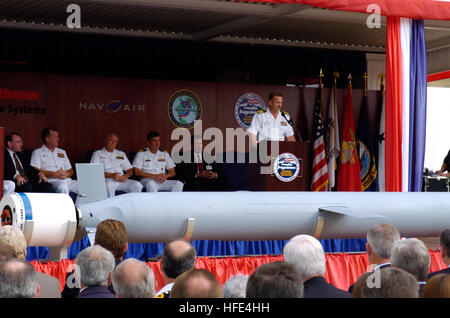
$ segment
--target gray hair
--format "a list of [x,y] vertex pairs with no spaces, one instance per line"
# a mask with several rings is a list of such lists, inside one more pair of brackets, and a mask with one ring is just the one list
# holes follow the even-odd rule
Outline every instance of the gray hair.
[[14,251],[16,256],[15,257],[19,259],[26,259],[26,253],[27,249],[26,240],[21,230],[15,227],[7,225],[0,227],[0,241],[11,247]]
[[419,298],[419,286],[414,276],[402,269],[393,267],[388,267],[390,268],[379,269],[374,272],[367,272],[361,275],[355,283],[352,294],[353,298]]
[[132,258],[128,258],[117,266],[113,273],[112,280],[113,286],[116,294],[122,298],[151,298],[155,297],[155,279],[153,271],[147,264],[139,260]]
[[388,223],[384,222],[377,224],[370,229],[367,234],[367,241],[370,246],[375,254],[379,257],[390,259],[392,247],[395,242],[400,240],[400,234],[398,230],[392,225]]
[[325,275],[325,254],[321,244],[317,239],[309,235],[299,235],[290,239],[290,240],[284,247],[283,253],[285,261],[294,264],[300,275],[303,281],[315,275]]
[[16,259],[11,259],[0,263],[0,298],[32,298],[36,297],[38,284],[36,271],[32,265],[27,261]]
[[245,298],[246,296],[246,288],[248,279],[247,275],[240,274],[230,277],[229,279],[223,286],[223,298]]
[[415,238],[408,238],[410,239],[401,240],[394,243],[391,254],[391,262],[393,266],[403,269],[410,273],[419,281],[425,281],[430,268],[431,258],[427,248],[423,242]]
[[85,287],[96,286],[108,286],[108,280],[109,274],[113,272],[115,265],[115,261],[112,253],[99,245],[95,245],[82,250],[75,259],[76,270],[79,270],[81,284]]

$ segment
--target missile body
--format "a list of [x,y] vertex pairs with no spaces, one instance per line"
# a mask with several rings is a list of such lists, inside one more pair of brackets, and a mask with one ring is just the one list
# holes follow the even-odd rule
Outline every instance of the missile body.
[[[387,192],[327,192],[323,193],[311,192],[258,192],[238,191],[234,192],[184,192],[130,193],[76,207],[52,199],[55,194],[34,194],[29,204],[32,209],[41,220],[33,220],[35,224],[46,224],[45,218],[51,219],[53,214],[63,209],[65,217],[72,225],[75,219],[79,228],[95,228],[100,221],[107,219],[116,219],[124,222],[127,228],[130,242],[165,242],[175,238],[183,237],[193,240],[263,240],[288,239],[299,234],[309,234],[321,238],[358,238],[365,237],[368,230],[374,225],[380,222],[388,222],[397,227],[402,236],[409,237],[438,236],[443,229],[450,228],[450,194],[439,192],[409,193]],[[35,225],[31,236],[31,242],[45,246],[54,246],[60,243],[61,239],[53,244],[49,238],[51,230],[48,226],[42,226],[45,232]],[[7,207],[12,211],[20,211],[20,198],[17,194],[11,194],[17,198],[14,202],[5,198],[0,202],[1,212]],[[44,207],[46,211],[39,213],[35,211]]]
[[397,227],[403,236],[437,236],[444,228],[450,228],[450,195],[446,193],[391,193],[337,192],[329,193],[301,192],[255,192],[240,191],[206,193],[184,192],[138,193],[121,195],[113,198],[80,206],[83,217],[83,226],[94,227],[102,220],[113,217],[124,222],[128,228],[130,242],[162,242],[186,235],[188,220],[194,220],[190,235],[191,240],[259,240],[288,239],[299,234],[310,234],[322,238],[357,238],[364,237],[369,229],[379,222],[386,221]]

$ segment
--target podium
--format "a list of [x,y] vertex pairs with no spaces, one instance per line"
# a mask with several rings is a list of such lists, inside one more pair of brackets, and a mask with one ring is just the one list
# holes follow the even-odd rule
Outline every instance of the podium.
[[[307,191],[309,182],[309,159],[310,143],[297,141],[293,142],[283,141],[278,143],[278,153],[276,150],[276,142],[267,141],[263,141],[258,144],[257,155],[257,163],[250,163],[249,172],[249,190],[256,191]],[[277,168],[275,172],[274,169],[275,164]],[[298,171],[294,168],[298,165]],[[294,179],[293,173],[297,174]],[[292,154],[293,156],[287,155]]]

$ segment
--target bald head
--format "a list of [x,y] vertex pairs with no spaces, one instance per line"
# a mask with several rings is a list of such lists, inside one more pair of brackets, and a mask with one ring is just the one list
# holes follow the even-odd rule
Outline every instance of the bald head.
[[171,298],[222,298],[222,291],[220,285],[217,280],[215,276],[209,271],[205,269],[191,269],[177,277],[171,291]]
[[129,258],[118,265],[113,273],[112,282],[117,295],[122,298],[153,298],[155,295],[155,278],[152,269],[145,263],[133,258]]
[[164,273],[168,278],[175,279],[181,274],[189,270],[194,266],[196,258],[196,251],[192,244],[187,241],[183,240],[175,240],[165,245],[162,258],[162,269]]

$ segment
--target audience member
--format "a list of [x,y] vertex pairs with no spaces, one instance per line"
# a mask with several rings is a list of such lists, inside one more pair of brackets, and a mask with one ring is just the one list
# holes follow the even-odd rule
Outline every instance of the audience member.
[[419,286],[414,276],[404,270],[393,267],[389,267],[382,270],[378,269],[374,272],[367,272],[360,276],[354,285],[353,292],[353,298],[418,298]]
[[422,298],[450,298],[450,274],[438,274],[432,276],[428,281],[423,290],[422,294]]
[[145,263],[139,260],[133,258],[129,258],[118,265],[114,271],[112,277],[112,283],[116,292],[116,295],[120,298],[155,298],[155,278],[152,269]]
[[303,298],[304,287],[300,275],[294,265],[290,263],[282,261],[275,262],[264,264],[258,267],[253,274],[249,277],[246,289],[246,298]]
[[[8,225],[6,226],[0,227],[0,242],[5,245],[13,252],[13,256],[9,258],[16,258],[20,260],[25,260],[27,251],[26,240],[22,232],[18,228]],[[40,272],[36,272],[36,275],[40,288],[39,298],[61,298],[61,288],[59,280],[54,277]]]
[[29,262],[17,259],[11,259],[0,263],[0,298],[38,298],[40,290],[35,269]]
[[107,193],[108,197],[114,197],[116,191],[133,192],[141,192],[143,187],[139,181],[129,179],[133,174],[133,168],[126,155],[124,152],[116,149],[117,143],[120,141],[116,133],[108,133],[104,141],[104,147],[101,149],[96,151],[92,154],[91,163],[99,163],[103,164],[106,184]]
[[139,151],[136,155],[132,164],[135,170],[137,176],[141,177],[141,181],[147,192],[170,191],[181,192],[183,189],[183,183],[178,180],[167,180],[170,178],[174,177],[176,173],[175,170],[175,164],[169,154],[165,151],[160,151],[160,138],[159,133],[152,131],[147,136],[147,148]]
[[79,270],[80,284],[81,290],[77,297],[78,298],[116,298],[116,295],[112,293],[107,287],[110,285],[112,273],[114,269],[115,263],[114,258],[112,253],[99,245],[94,245],[83,250],[78,254],[75,261],[76,267],[76,274]]
[[4,170],[4,180],[8,180],[14,182],[16,192],[44,192],[53,193],[55,192],[52,185],[48,181],[44,173],[38,172],[34,169],[32,169],[29,163],[22,154],[23,148],[23,142],[21,137],[17,132],[12,132],[5,137],[5,145]]
[[299,273],[304,286],[304,298],[350,298],[351,294],[343,290],[337,288],[325,280],[325,253],[319,241],[313,237],[308,235],[299,235],[294,237],[285,245],[283,253],[285,261],[294,264]]
[[[398,230],[392,225],[388,223],[383,222],[378,224],[377,224],[370,229],[367,234],[367,239],[366,248],[368,259],[373,271],[380,269],[389,268],[391,264],[390,260],[392,247],[395,242],[400,240],[400,234]],[[349,289],[350,294],[352,291],[353,285],[351,285]]]
[[230,277],[228,280],[223,286],[223,298],[245,298],[246,296],[246,289],[249,276],[240,274]]
[[162,271],[165,286],[160,290],[158,291],[156,296],[159,298],[169,298],[172,287],[176,278],[183,273],[193,268],[195,264],[197,252],[190,242],[180,239],[170,242],[165,245],[160,265],[161,273]]
[[[94,245],[99,245],[108,250],[112,253],[115,259],[115,265],[117,266],[122,260],[128,248],[128,235],[126,227],[124,223],[117,220],[108,219],[101,222],[97,225],[94,242]],[[75,276],[73,271],[67,274],[66,281],[62,294],[62,298],[75,298],[79,293],[80,289],[80,285],[79,281],[76,281],[76,274]],[[107,287],[114,295],[115,293],[112,283]]]
[[35,149],[32,153],[30,165],[48,178],[48,182],[51,184],[56,192],[68,194],[71,192],[78,193],[78,183],[76,180],[72,180],[71,177],[74,173],[72,166],[65,150],[58,148],[60,139],[58,129],[49,127],[43,129],[41,133],[41,137],[44,144],[39,148]]
[[439,238],[439,249],[442,260],[447,266],[448,267],[441,270],[433,272],[429,274],[428,275],[427,279],[429,279],[435,275],[442,274],[450,274],[450,229],[445,229],[447,230],[442,231]]
[[175,281],[173,287],[171,291],[170,298],[222,298],[222,292],[221,287],[214,274],[209,271],[205,269],[194,269],[194,268],[178,276]]
[[421,295],[423,288],[426,283],[426,279],[431,263],[431,258],[427,248],[423,242],[415,238],[409,238],[395,242],[392,248],[391,255],[392,266],[394,266],[405,270],[414,276],[418,282],[419,286],[419,296]]
[[7,244],[0,240],[0,262],[6,261],[7,260],[16,258],[16,253],[14,248],[8,244]]

